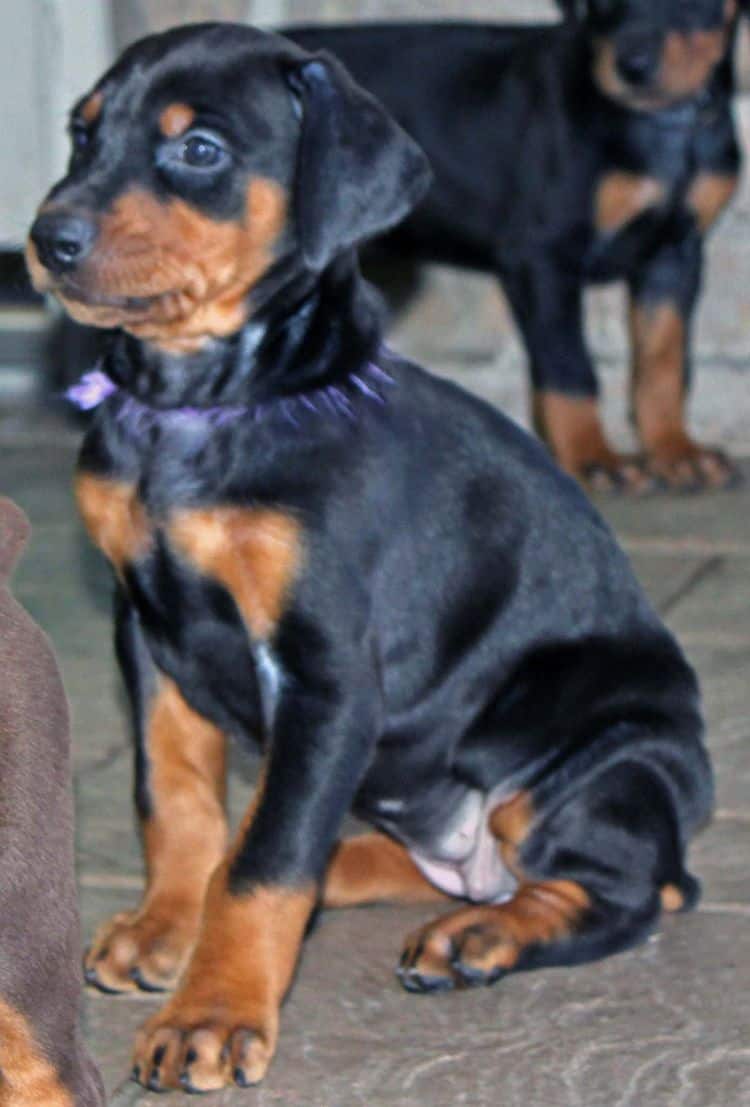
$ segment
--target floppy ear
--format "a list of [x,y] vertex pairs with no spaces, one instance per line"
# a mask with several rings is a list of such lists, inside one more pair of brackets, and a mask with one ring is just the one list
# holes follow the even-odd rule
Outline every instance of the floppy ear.
[[422,198],[432,178],[426,157],[416,143],[394,121],[376,99],[355,83],[343,66],[331,56],[321,52],[288,71],[289,84],[300,101],[302,117],[294,193],[294,209],[302,254],[309,269],[322,270],[337,253],[396,225]]

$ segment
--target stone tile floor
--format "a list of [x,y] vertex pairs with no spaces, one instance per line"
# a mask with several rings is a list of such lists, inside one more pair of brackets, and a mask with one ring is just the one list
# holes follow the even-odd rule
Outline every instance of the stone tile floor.
[[[716,820],[693,847],[692,865],[704,882],[704,900],[694,915],[669,919],[646,946],[600,964],[511,978],[494,989],[423,999],[402,993],[391,972],[403,937],[430,909],[381,908],[327,915],[310,939],[295,988],[286,1006],[280,1050],[265,1085],[254,1091],[229,1090],[205,1098],[207,1106],[402,1107],[413,1105],[485,1107],[737,1107],[750,1101],[750,904],[747,872],[750,843],[750,463],[744,491],[703,497],[660,497],[641,502],[606,500],[600,505],[630,553],[647,589],[687,648],[703,679],[710,743],[719,776]],[[124,706],[111,654],[108,571],[86,544],[73,509],[69,483],[79,434],[55,415],[0,411],[0,491],[17,498],[34,524],[33,544],[16,578],[17,594],[54,639],[73,709],[81,898],[86,936],[108,914],[134,904],[141,882],[141,867],[130,801],[130,765]],[[153,1105],[158,1098],[125,1083],[134,1029],[159,1003],[152,997],[112,998],[93,993],[86,998],[86,1032],[117,1104]],[[232,775],[232,808],[240,811],[250,790],[248,768],[238,765]],[[494,395],[487,373],[466,371],[464,381]],[[179,1107],[188,1098],[175,1093],[168,1101]]]

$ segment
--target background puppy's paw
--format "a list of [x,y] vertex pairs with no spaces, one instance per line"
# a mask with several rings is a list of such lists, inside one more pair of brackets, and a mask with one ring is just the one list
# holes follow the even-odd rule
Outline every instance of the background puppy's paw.
[[682,433],[664,437],[649,450],[648,457],[649,471],[668,489],[680,492],[695,492],[730,489],[741,483],[741,475],[736,463],[721,450],[700,445]]

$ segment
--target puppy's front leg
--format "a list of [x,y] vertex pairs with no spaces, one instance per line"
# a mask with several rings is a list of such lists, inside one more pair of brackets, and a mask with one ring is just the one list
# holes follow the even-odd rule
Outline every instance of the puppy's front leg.
[[214,1090],[232,1082],[244,1087],[262,1080],[276,1047],[281,1002],[290,986],[305,930],[315,906],[331,848],[369,760],[374,728],[372,706],[375,700],[367,679],[343,659],[330,670],[337,676],[315,691],[287,678],[270,740],[257,808],[247,817],[230,855],[213,876],[207,896],[200,939],[178,991],[166,1007],[146,1024],[136,1039],[134,1077],[153,1090],[180,1087],[192,1092]]
[[700,287],[704,244],[698,229],[688,222],[685,229],[666,242],[642,266],[631,284],[630,328],[632,347],[632,401],[638,432],[646,453],[650,472],[667,486],[676,490],[689,491],[728,487],[738,478],[738,469],[721,450],[696,443],[687,429],[687,400],[690,382],[690,328]]
[[594,367],[585,342],[583,323],[583,275],[572,272],[542,256],[530,256],[518,260],[502,274],[502,283],[525,341],[530,362],[533,390],[533,416],[535,427],[563,469],[593,491],[625,490],[637,494],[646,490],[650,482],[638,460],[619,456],[608,442],[601,419],[597,396],[598,388]]
[[118,914],[99,929],[86,956],[85,969],[88,982],[107,992],[160,991],[173,987],[186,963],[198,935],[204,895],[210,876],[226,852],[227,832],[223,808],[225,781],[225,741],[223,733],[189,707],[176,685],[158,672],[150,656],[135,609],[121,593],[117,613],[117,647],[134,715],[136,798],[146,863],[147,887],[139,908]]

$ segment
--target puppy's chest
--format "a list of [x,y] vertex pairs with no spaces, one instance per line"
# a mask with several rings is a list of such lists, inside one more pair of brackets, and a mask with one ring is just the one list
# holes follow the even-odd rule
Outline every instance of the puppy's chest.
[[614,168],[602,174],[597,181],[592,202],[592,243],[587,258],[587,265],[592,279],[626,275],[632,265],[653,252],[662,241],[667,242],[693,228],[702,234],[708,231],[730,199],[736,187],[736,176],[731,172],[697,170],[685,180],[678,180],[665,173],[636,173]]
[[[278,624],[302,563],[302,540],[300,524],[282,509],[263,505],[209,504],[202,498],[199,506],[179,505],[171,507],[151,502],[135,481],[82,471],[76,480],[76,497],[85,526],[94,544],[104,553],[124,587],[139,606],[149,602],[150,614],[158,610],[164,623],[179,623],[181,604],[199,605],[204,591],[206,606],[218,587],[229,594],[253,639],[268,640]],[[212,586],[201,591],[200,582]]]
[[601,160],[592,182],[590,219],[593,232],[590,262],[608,261],[612,267],[628,268],[628,263],[648,253],[663,240],[681,237],[692,228],[705,234],[729,201],[736,187],[739,159],[731,116],[724,109],[709,113],[697,113],[688,107],[680,109],[657,121],[647,118],[632,123],[623,131],[616,129],[609,135],[599,153]]

